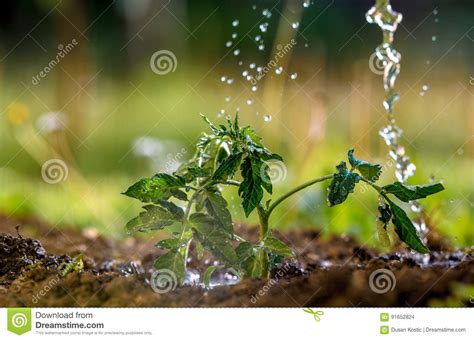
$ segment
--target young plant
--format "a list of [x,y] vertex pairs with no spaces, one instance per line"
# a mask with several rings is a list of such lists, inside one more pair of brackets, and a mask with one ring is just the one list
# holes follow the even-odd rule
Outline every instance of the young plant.
[[[275,160],[282,161],[282,157],[270,151],[262,144],[262,140],[250,126],[240,127],[238,115],[232,122],[229,118],[226,125],[216,126],[203,116],[212,133],[203,133],[197,144],[194,156],[172,174],[162,173],[140,180],[123,193],[146,204],[139,215],[127,223],[128,232],[159,230],[167,229],[174,237],[157,242],[156,246],[168,251],[154,262],[155,269],[170,269],[181,283],[184,279],[192,242],[195,256],[202,259],[204,250],[210,251],[223,265],[210,266],[203,275],[207,284],[216,268],[229,268],[243,276],[266,279],[272,267],[286,257],[293,257],[294,253],[288,245],[272,236],[269,226],[269,220],[273,211],[284,201],[296,193],[317,183],[330,180],[327,199],[330,207],[343,203],[359,182],[365,182],[379,194],[379,233],[384,241],[388,239],[386,233],[391,221],[399,238],[412,249],[424,254],[429,251],[419,238],[415,228],[405,212],[394,202],[393,197],[404,202],[421,199],[443,190],[442,184],[408,186],[398,182],[383,186],[376,185],[383,168],[379,165],[356,159],[353,149],[348,151],[349,169],[343,160],[336,167],[336,173],[314,179],[297,187],[273,201],[270,199],[273,189],[269,173],[269,161]],[[260,223],[260,242],[253,244],[235,234],[231,215],[227,202],[221,193],[222,187],[235,186],[242,201],[242,207],[247,217],[256,210]]]

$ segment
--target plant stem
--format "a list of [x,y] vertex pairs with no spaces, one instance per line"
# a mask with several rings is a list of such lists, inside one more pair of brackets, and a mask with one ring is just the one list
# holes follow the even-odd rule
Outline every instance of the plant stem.
[[[257,207],[257,211],[259,216],[260,224],[260,241],[262,244],[267,236],[269,230],[268,225],[268,217],[269,217],[268,213],[260,203]],[[264,249],[261,249],[258,256],[260,257],[261,267],[262,265],[261,278],[263,280],[267,280],[269,275],[269,266],[268,255]]]
[[285,200],[290,197],[294,194],[308,187],[320,182],[331,179],[333,178],[333,174],[317,178],[305,183],[304,183],[283,195],[273,202],[269,207],[266,212],[267,216],[267,223],[268,221],[268,217],[277,206]]

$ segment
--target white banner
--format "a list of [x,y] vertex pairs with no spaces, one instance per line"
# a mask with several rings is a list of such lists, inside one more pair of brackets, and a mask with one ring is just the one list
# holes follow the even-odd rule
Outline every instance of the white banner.
[[18,334],[23,339],[98,339],[133,336],[133,339],[203,339],[209,340],[236,339],[314,339],[378,339],[382,338],[413,339],[474,339],[473,326],[474,310],[467,308],[315,308],[306,309],[298,308],[215,308],[205,309],[143,308],[6,308],[0,309],[0,339],[18,339]]

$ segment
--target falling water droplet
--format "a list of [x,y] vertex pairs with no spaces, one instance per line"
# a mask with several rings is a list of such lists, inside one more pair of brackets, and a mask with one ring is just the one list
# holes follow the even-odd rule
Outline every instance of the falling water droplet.
[[233,78],[229,78],[228,80],[227,78],[227,84],[229,84],[229,85],[233,83],[234,81],[234,79]]
[[265,9],[262,11],[262,15],[267,18],[270,18],[271,16],[271,11],[267,9]]
[[266,122],[270,122],[272,120],[272,116],[268,114],[264,115],[264,121]]
[[245,70],[242,72],[242,76],[245,77],[249,74],[248,70]]
[[227,47],[231,47],[232,45],[232,41],[227,41],[225,45]]
[[295,73],[291,74],[291,76],[290,76],[292,80],[296,79],[298,75],[297,75],[296,71]]
[[218,111],[217,116],[220,117],[224,116],[225,112],[225,111],[226,110],[222,109]]
[[260,24],[259,27],[260,31],[263,32],[267,32],[268,27],[268,23],[265,22],[265,23]]
[[252,86],[251,90],[254,92],[256,92],[258,88],[258,87],[254,85],[255,86]]
[[310,5],[310,0],[304,0],[303,3],[303,7],[308,8]]
[[238,35],[236,34],[238,33],[234,33],[230,36],[234,39],[236,39]]
[[299,22],[293,22],[292,24],[292,28],[297,29],[299,26]]
[[437,37],[436,36],[432,36],[432,40],[434,43],[437,39]]
[[237,56],[240,54],[240,50],[238,49],[237,49],[233,51],[233,53],[236,57]]
[[424,96],[427,91],[428,91],[429,87],[428,85],[424,84],[422,87],[422,88],[419,94],[420,96]]
[[262,51],[265,49],[265,45],[264,44],[260,44],[258,47],[259,50]]
[[220,80],[223,82],[225,82],[227,78],[225,77],[227,76],[221,76]]
[[283,72],[283,67],[279,66],[281,67],[277,67],[275,70],[275,72],[278,76],[279,75]]
[[257,41],[257,42],[261,40],[261,36],[260,35],[256,35],[258,36],[255,36],[255,41]]
[[256,65],[255,63],[251,63],[250,65],[249,63],[249,68],[252,69],[253,69],[257,66]]
[[252,105],[253,104],[253,100],[249,98],[249,99],[246,100],[247,105]]
[[232,24],[233,27],[237,27],[239,24],[239,19],[238,21],[237,19],[233,21]]
[[228,102],[232,99],[231,98],[230,96],[226,96],[225,99],[226,102]]

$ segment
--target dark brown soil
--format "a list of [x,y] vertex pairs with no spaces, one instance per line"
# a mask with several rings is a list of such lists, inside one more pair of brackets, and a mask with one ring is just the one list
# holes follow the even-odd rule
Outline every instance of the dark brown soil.
[[[152,246],[158,239],[155,234],[146,239],[131,237],[119,242],[100,236],[93,230],[80,231],[70,228],[55,229],[35,220],[13,220],[0,217],[0,307],[15,306],[78,306],[82,307],[107,306],[139,307],[152,306],[206,307],[279,306],[287,307],[304,306],[398,306],[402,307],[430,305],[434,300],[442,301],[453,294],[453,284],[474,284],[474,248],[454,251],[439,237],[432,233],[429,244],[432,251],[430,256],[415,255],[399,247],[398,251],[388,254],[380,254],[349,237],[334,237],[328,240],[321,239],[317,230],[298,230],[276,235],[291,244],[298,255],[296,260],[282,263],[272,273],[272,279],[266,282],[259,280],[246,280],[233,286],[222,286],[207,290],[199,286],[183,286],[164,294],[154,293],[149,284],[153,260],[160,251]],[[376,292],[369,285],[370,275],[377,269],[388,269],[395,277],[386,293]],[[83,269],[74,269],[74,257],[82,255]],[[472,307],[473,297],[462,297],[459,303]],[[192,261],[188,267],[200,270],[200,264]],[[249,229],[247,238],[251,239],[256,230]],[[385,288],[382,278],[375,290]],[[72,265],[65,275],[60,275],[68,265]]]

